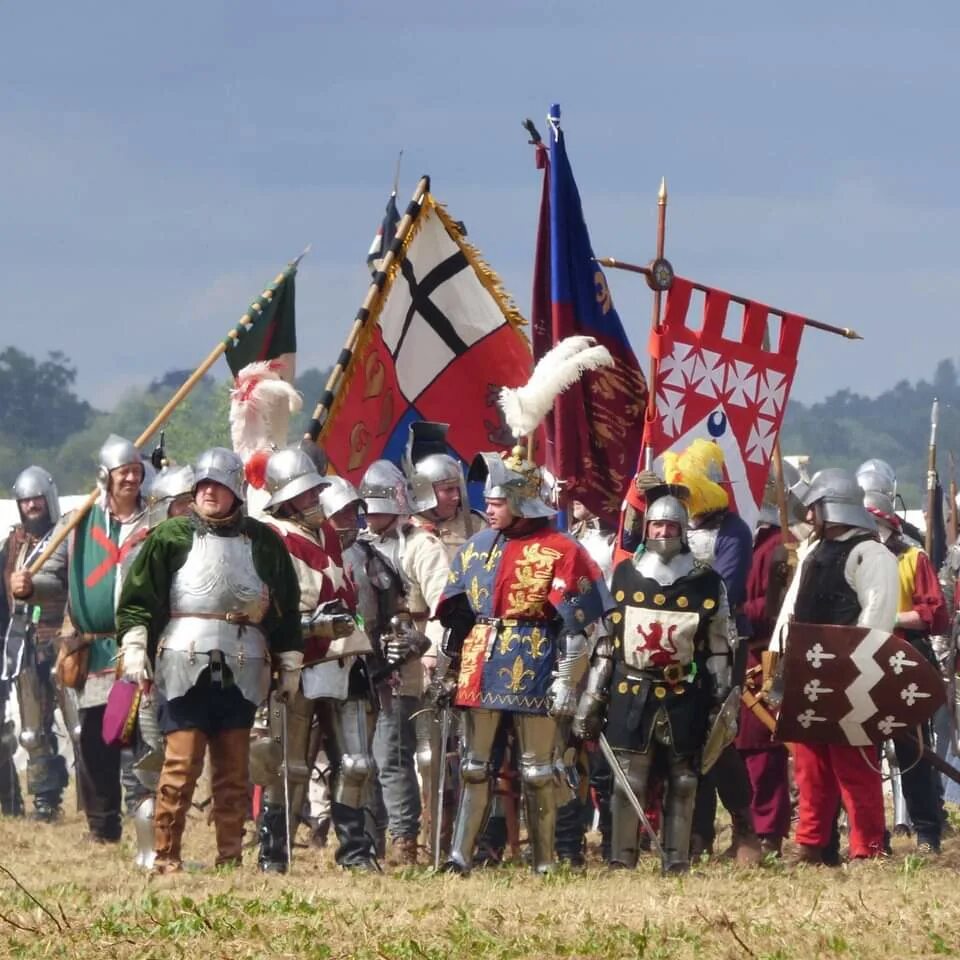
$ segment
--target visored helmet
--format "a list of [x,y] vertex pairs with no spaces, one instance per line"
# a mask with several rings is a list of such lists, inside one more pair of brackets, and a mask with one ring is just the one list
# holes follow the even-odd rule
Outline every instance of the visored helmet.
[[474,458],[468,473],[468,480],[483,481],[485,499],[505,499],[513,516],[528,518],[551,518],[558,512],[543,499],[544,476],[541,468],[525,459],[523,447],[515,447],[509,456],[505,457],[499,453],[480,453]]
[[863,493],[854,475],[847,471],[839,468],[827,468],[817,472],[810,481],[810,486],[803,501],[803,506],[807,508],[819,505],[818,509],[823,520],[828,523],[837,523],[876,531],[876,520],[868,513],[863,501]]
[[363,475],[358,492],[360,497],[365,500],[368,514],[386,514],[398,516],[410,516],[413,512],[406,479],[400,468],[388,460],[377,460],[372,462]]
[[[801,500],[808,488],[799,471],[794,465],[785,460],[782,462],[788,521],[789,525],[804,521],[805,512]],[[781,523],[777,495],[774,466],[771,464],[768,480],[765,484],[758,522],[779,527]]]
[[863,462],[856,470],[856,479],[862,490],[882,493],[889,497],[891,501],[895,500],[897,491],[897,480],[895,471],[889,463],[880,459],[873,458]]
[[272,494],[264,507],[265,511],[272,514],[276,512],[280,506],[307,491],[321,487],[329,483],[329,478],[320,473],[314,460],[300,448],[291,448],[278,451],[272,454],[267,463],[265,475],[265,484],[267,492]]
[[39,466],[31,465],[22,471],[17,477],[13,485],[14,500],[20,501],[41,496],[45,499],[50,523],[55,524],[60,516],[59,496],[56,484],[49,472]]
[[244,464],[240,457],[231,450],[221,447],[215,447],[202,452],[196,462],[194,469],[195,474],[193,489],[194,494],[197,487],[202,481],[213,481],[227,488],[242,502],[245,498],[244,481]]

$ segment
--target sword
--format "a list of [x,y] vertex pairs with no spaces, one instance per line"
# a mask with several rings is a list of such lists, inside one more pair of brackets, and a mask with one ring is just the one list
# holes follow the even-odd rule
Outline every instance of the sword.
[[651,844],[660,857],[661,861],[665,861],[665,853],[660,842],[647,817],[641,803],[634,792],[625,773],[607,740],[605,734],[601,733],[598,740],[601,751],[611,769],[613,776],[637,814],[641,824],[651,840]]
[[451,707],[445,707],[442,711],[439,719],[440,727],[440,736],[437,773],[436,778],[435,807],[432,812],[431,821],[433,828],[433,853],[434,869],[439,871],[442,852],[442,827],[444,803],[444,794],[447,766],[447,746],[451,723]]
[[292,815],[290,791],[288,753],[288,737],[287,732],[288,710],[286,701],[281,701],[281,736],[282,742],[281,746],[282,756],[281,770],[283,787],[285,811],[285,832],[287,871],[290,872],[292,865],[291,820]]

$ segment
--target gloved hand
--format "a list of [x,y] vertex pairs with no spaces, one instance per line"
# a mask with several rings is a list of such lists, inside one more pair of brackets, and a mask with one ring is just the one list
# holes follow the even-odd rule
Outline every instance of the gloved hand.
[[299,689],[301,668],[303,661],[303,653],[299,651],[285,651],[275,655],[277,661],[279,665],[279,680],[277,690],[278,698],[285,703],[289,703],[295,696]]
[[546,707],[548,715],[555,719],[560,720],[573,718],[577,709],[577,697],[575,688],[562,678],[554,678],[546,694]]
[[425,700],[428,705],[438,712],[451,706],[457,690],[457,676],[451,672],[441,676],[435,674],[429,684],[425,693]]
[[603,729],[605,722],[604,711],[605,701],[589,691],[585,691],[578,703],[571,730],[573,735],[582,740],[594,740],[598,738]]
[[124,679],[141,685],[152,678],[147,652],[148,633],[146,626],[138,626],[130,629],[123,635],[121,647],[121,674]]
[[659,477],[652,471],[642,470],[637,473],[634,479],[634,483],[638,491],[642,493],[651,488],[664,483],[663,479]]

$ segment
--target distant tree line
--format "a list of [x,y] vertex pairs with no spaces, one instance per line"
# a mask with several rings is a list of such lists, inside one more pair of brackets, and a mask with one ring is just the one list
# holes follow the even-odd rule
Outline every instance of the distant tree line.
[[[12,482],[23,467],[34,462],[52,470],[62,493],[86,492],[93,485],[98,448],[111,431],[134,440],[190,372],[173,369],[142,388],[129,391],[111,412],[97,411],[74,393],[76,370],[65,355],[55,351],[40,361],[11,346],[0,352],[0,496],[8,496]],[[808,454],[813,470],[832,465],[853,468],[869,457],[880,457],[895,466],[907,507],[921,507],[925,479],[931,403],[935,396],[940,400],[938,445],[940,474],[945,486],[949,478],[948,454],[960,455],[960,384],[953,359],[940,360],[930,382],[923,380],[911,385],[905,379],[873,399],[843,389],[810,406],[790,401],[782,433],[783,454]],[[186,463],[209,445],[229,445],[229,383],[208,375],[179,407],[166,426],[166,444],[171,458]],[[304,397],[304,409],[291,427],[291,438],[304,430],[315,402],[323,390],[328,373],[312,367],[297,377],[296,385]]]

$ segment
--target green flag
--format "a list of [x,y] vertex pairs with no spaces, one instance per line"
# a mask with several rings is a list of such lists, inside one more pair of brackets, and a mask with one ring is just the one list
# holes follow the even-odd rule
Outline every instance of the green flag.
[[227,339],[226,359],[234,376],[250,363],[272,361],[282,367],[284,379],[293,380],[296,349],[295,308],[295,276],[300,258],[296,259],[251,304],[244,319],[251,318],[253,323],[247,329],[237,328],[242,331],[238,340]]

